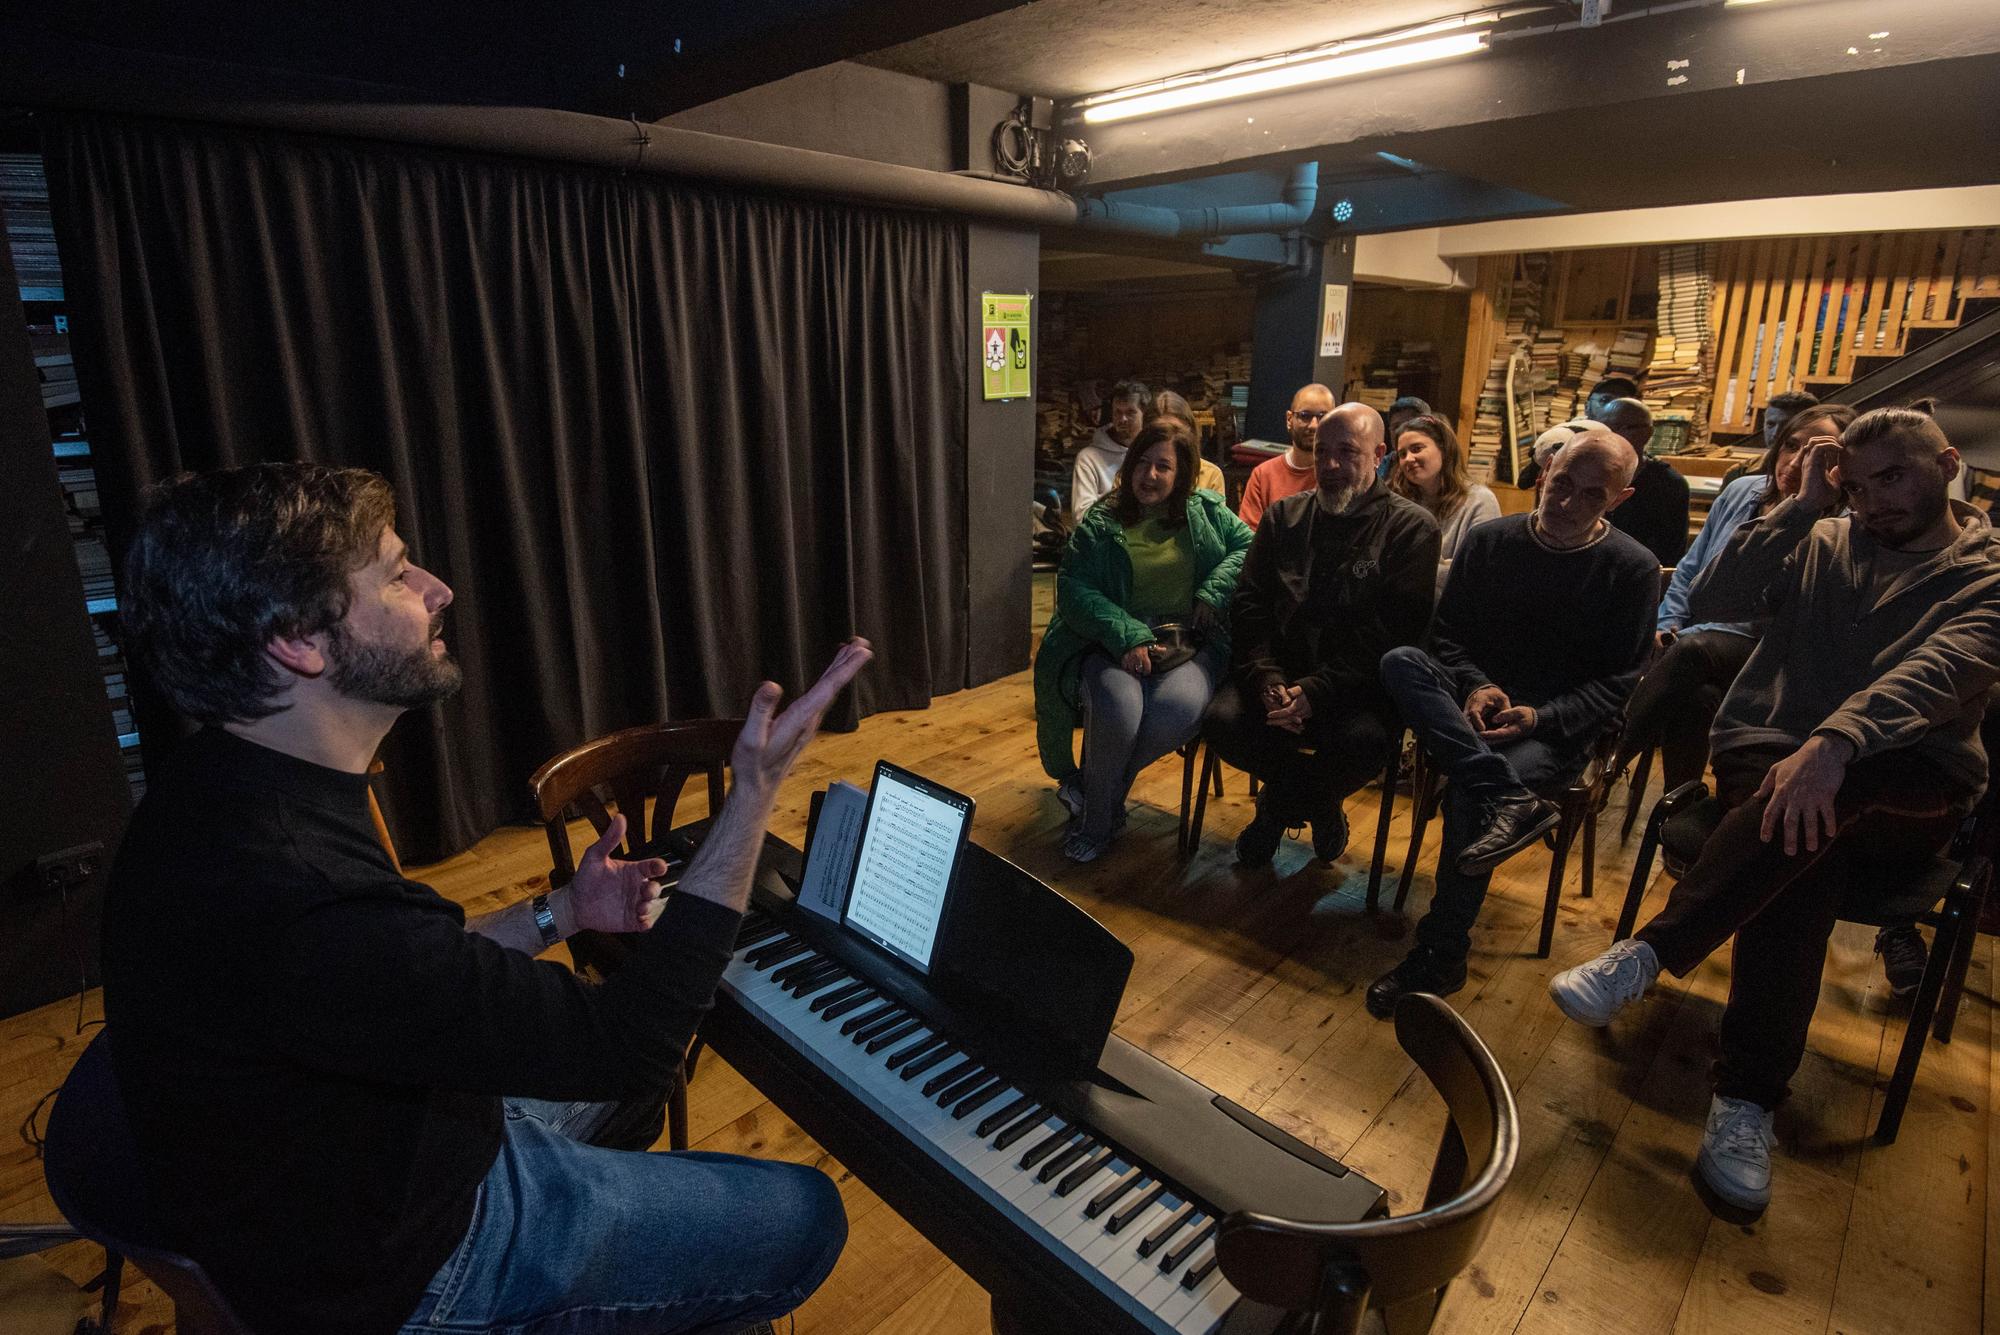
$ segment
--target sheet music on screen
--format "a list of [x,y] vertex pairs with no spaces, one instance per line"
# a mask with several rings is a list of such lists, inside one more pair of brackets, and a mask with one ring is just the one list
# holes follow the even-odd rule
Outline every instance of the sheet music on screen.
[[863,833],[846,913],[847,925],[919,967],[928,970],[962,835],[969,813],[969,804],[950,800],[911,784],[886,766],[878,769],[867,825]]

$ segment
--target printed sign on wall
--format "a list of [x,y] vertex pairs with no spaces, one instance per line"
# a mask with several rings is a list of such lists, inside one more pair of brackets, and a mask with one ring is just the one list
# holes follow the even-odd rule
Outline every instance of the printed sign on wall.
[[983,293],[981,299],[980,345],[978,351],[983,367],[983,398],[988,401],[1029,397],[1031,393],[1030,306],[1032,295]]
[[1324,304],[1319,355],[1324,357],[1339,356],[1343,353],[1348,310],[1348,286],[1343,284],[1325,284],[1324,289]]

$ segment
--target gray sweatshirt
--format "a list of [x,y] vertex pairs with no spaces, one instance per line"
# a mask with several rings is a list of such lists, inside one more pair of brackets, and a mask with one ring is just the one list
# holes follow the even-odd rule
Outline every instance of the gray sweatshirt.
[[1878,587],[1869,575],[1879,544],[1848,517],[1824,518],[1787,499],[1760,520],[1744,523],[1690,590],[1691,621],[1761,621],[1764,635],[1722,703],[1711,734],[1714,753],[1763,743],[1799,747],[1814,733],[1845,737],[1857,758],[1908,746],[1975,795],[1985,787],[1987,766],[1979,735],[1987,694],[2000,678],[2000,539],[1976,508],[1952,501],[1962,531],[1950,545]]

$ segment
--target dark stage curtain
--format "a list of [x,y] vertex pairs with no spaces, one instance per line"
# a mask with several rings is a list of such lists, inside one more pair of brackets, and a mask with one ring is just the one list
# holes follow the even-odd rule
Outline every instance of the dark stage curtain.
[[93,442],[115,547],[128,536],[142,487],[178,471],[292,457],[376,468],[399,494],[399,529],[420,561],[456,590],[445,633],[466,673],[460,697],[398,723],[385,749],[384,797],[403,853],[423,862],[463,848],[502,821],[527,818],[525,778],[543,759],[581,740],[642,721],[740,713],[758,679],[802,690],[846,634],[868,635],[879,657],[829,722],[849,727],[866,711],[917,706],[965,684],[964,228],[939,217],[710,189],[652,176],[163,122],[69,114],[46,117],[45,148]]

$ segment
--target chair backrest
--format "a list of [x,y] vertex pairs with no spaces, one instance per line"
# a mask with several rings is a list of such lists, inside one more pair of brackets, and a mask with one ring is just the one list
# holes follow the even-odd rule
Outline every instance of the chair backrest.
[[138,1154],[111,1062],[109,1029],[94,1037],[65,1080],[52,1109],[44,1142],[44,1174],[50,1194],[59,1211],[79,1233],[134,1264],[173,1299],[179,1335],[251,1335],[199,1264],[162,1244],[145,1200]]
[[1519,1148],[1519,1116],[1505,1075],[1482,1041],[1447,1004],[1430,994],[1410,994],[1399,1002],[1394,1019],[1399,1042],[1443,1097],[1449,1115],[1422,1208],[1413,1214],[1337,1224],[1288,1220],[1250,1212],[1233,1213],[1220,1223],[1216,1252],[1225,1277],[1249,1299],[1313,1316],[1314,1331],[1357,1330],[1369,1305],[1387,1308],[1427,1298],[1426,1324],[1449,1281],[1473,1261],[1493,1221],[1493,1211],[1513,1171]]
[[[620,856],[632,856],[673,826],[673,814],[686,783],[698,773],[707,776],[709,812],[719,811],[725,795],[725,771],[743,719],[718,719],[641,725],[588,741],[545,762],[529,779],[531,794],[548,836],[552,859],[551,888],[563,886],[574,876],[575,860],[566,823],[577,817],[587,818],[600,834],[610,825],[612,807],[627,818],[627,832]],[[654,801],[649,826],[647,799]]]

